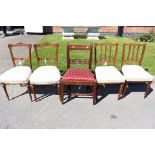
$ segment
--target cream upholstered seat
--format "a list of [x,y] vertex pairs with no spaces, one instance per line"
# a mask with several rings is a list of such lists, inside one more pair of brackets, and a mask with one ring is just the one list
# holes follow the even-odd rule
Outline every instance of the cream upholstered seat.
[[153,80],[153,76],[143,69],[141,66],[137,65],[123,65],[122,70],[123,74],[125,77],[126,81],[151,81]]
[[42,66],[38,68],[32,73],[32,75],[30,77],[30,83],[36,85],[56,84],[59,83],[61,76],[59,69],[55,66]]
[[100,83],[118,83],[125,82],[125,78],[124,77],[116,68],[117,67],[111,66],[98,66],[98,68],[97,66],[95,70],[96,78],[97,82]]
[[10,69],[3,73],[0,77],[0,83],[11,84],[20,84],[27,83],[29,80],[29,78],[32,72],[30,67],[26,66],[16,66],[18,67],[14,67]]

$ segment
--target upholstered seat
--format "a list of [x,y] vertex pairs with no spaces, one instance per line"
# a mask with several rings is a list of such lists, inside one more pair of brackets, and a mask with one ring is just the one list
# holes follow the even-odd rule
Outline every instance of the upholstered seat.
[[30,83],[36,85],[56,84],[60,82],[59,81],[61,77],[60,72],[56,66],[42,66],[38,68],[32,73],[32,75],[30,77]]
[[0,83],[9,84],[20,84],[27,83],[32,72],[30,67],[26,66],[16,66],[18,67],[14,67],[10,69],[3,73],[0,77]]
[[95,81],[94,75],[92,73],[90,69],[88,69],[82,68],[84,69],[80,68],[70,68],[70,70],[69,68],[63,77],[62,80],[66,80],[77,81],[90,81],[88,82],[93,81],[91,82]]
[[96,67],[95,71],[97,83],[118,83],[125,82],[125,79],[123,75],[113,66],[99,66],[97,67]]
[[122,70],[123,73],[125,77],[126,81],[151,81],[153,80],[153,76],[143,69],[141,66],[137,65],[123,65]]

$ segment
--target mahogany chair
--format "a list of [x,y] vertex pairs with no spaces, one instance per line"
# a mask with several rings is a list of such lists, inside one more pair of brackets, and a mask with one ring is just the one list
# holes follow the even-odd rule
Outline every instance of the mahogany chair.
[[[128,83],[146,83],[147,87],[146,86],[146,90],[144,94],[144,98],[146,97],[149,91],[151,84],[153,80],[153,76],[143,69],[141,66],[143,59],[145,51],[146,45],[147,44],[133,43],[124,43],[123,46],[122,63],[122,72],[125,77],[126,81],[124,89],[124,93],[123,94],[124,96],[128,85]],[[125,65],[123,64],[128,63]]]
[[[58,66],[58,52],[59,44],[48,43],[45,43],[41,44],[34,44],[34,48],[37,60],[38,65],[39,67],[34,71],[30,77],[30,82],[32,93],[34,94],[34,98],[35,100],[37,99],[35,90],[35,86],[42,85],[52,85],[57,86],[58,90],[58,94],[59,92],[59,84],[61,76],[59,69],[57,68]],[[49,47],[50,49],[50,56],[47,56],[41,57],[41,54],[38,53],[45,52],[46,52],[46,49],[44,49]],[[46,63],[54,61],[55,63],[55,65],[49,65]],[[45,51],[39,51],[41,47]],[[44,62],[44,65],[42,66],[41,67],[41,62]],[[56,56],[52,56],[52,54],[54,55]]]
[[[1,83],[5,93],[9,101],[9,94],[8,94],[6,86],[9,85],[14,84],[20,84],[22,86],[27,86],[30,97],[31,97],[30,92],[29,78],[32,72],[32,68],[31,53],[31,49],[32,45],[30,44],[19,43],[15,44],[8,44],[8,46],[10,53],[13,65],[13,68],[10,69],[3,73],[0,77],[0,83]],[[28,52],[28,57],[24,58],[25,57],[16,57],[13,55],[17,55],[15,54],[15,50],[16,52],[18,51],[17,47],[18,48],[25,50]],[[29,66],[22,66],[22,61],[25,61],[29,62]],[[19,64],[17,66],[17,60]],[[27,56],[26,52],[25,55]],[[19,65],[21,66],[18,66]]]
[[[67,70],[63,77],[62,76],[61,83],[61,87],[60,85],[61,94],[60,92],[61,97],[61,101],[63,104],[64,92],[64,86],[88,86],[92,88],[92,92],[90,93],[72,93],[69,95],[74,96],[92,96],[93,98],[93,104],[96,104],[96,80],[94,76],[91,71],[92,61],[92,52],[93,48],[92,44],[86,45],[72,45],[68,44],[67,47]],[[89,58],[85,59],[86,58],[71,58],[71,53],[72,51],[76,52],[76,54],[83,52],[83,54],[89,53]],[[70,68],[72,63],[73,64],[75,65],[82,64],[88,65],[88,67],[82,68]]]
[[115,66],[116,65],[116,61],[118,48],[118,44],[116,43],[98,43],[94,45],[95,51],[95,66],[98,65],[95,69],[95,73],[98,87],[100,85],[102,85],[107,86],[105,85],[119,84],[120,86],[118,94],[118,99],[122,98],[123,88],[125,83],[125,79],[123,75],[119,72]]

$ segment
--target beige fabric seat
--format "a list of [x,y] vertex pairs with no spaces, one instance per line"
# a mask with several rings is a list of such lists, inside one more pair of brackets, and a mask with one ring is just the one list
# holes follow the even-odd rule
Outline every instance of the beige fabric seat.
[[18,67],[14,67],[10,69],[3,73],[0,77],[0,83],[9,84],[20,84],[27,83],[29,80],[29,78],[32,72],[30,67],[26,66],[16,66]]
[[153,80],[153,76],[143,69],[141,66],[137,65],[123,65],[122,70],[124,76],[127,82],[128,81],[151,81]]
[[42,66],[38,68],[32,73],[32,75],[30,77],[30,83],[34,85],[42,85],[55,84],[59,83],[61,76],[60,72],[56,66]]
[[96,67],[95,71],[97,83],[121,83],[125,82],[125,77],[115,68],[117,67],[111,66],[100,66]]

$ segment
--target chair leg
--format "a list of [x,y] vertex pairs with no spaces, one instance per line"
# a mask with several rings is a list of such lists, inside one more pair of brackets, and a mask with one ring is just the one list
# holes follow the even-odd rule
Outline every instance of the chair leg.
[[32,102],[31,89],[30,84],[28,82],[27,87],[30,98],[31,102]]
[[2,86],[6,95],[8,100],[10,100],[9,97],[6,87],[6,84],[2,84]]
[[93,105],[97,105],[96,104],[97,92],[96,94],[97,90],[97,84],[95,82],[93,85],[93,91],[92,89],[93,93]]
[[34,100],[36,100],[37,99],[35,91],[35,86],[33,85],[31,85],[31,89],[34,96]]
[[123,92],[122,97],[126,96],[125,95],[128,83],[126,81],[125,83]]
[[123,92],[124,84],[121,84],[120,87],[118,96],[118,100],[122,98],[123,96]]
[[60,84],[60,99],[62,104],[63,104],[64,92],[64,85],[62,84]]
[[152,82],[153,81],[147,83],[147,85],[146,90],[144,94],[144,98],[146,98],[150,89],[150,87]]
[[61,96],[60,93],[61,95],[60,90],[60,84],[57,84],[58,93],[60,101],[61,101]]

